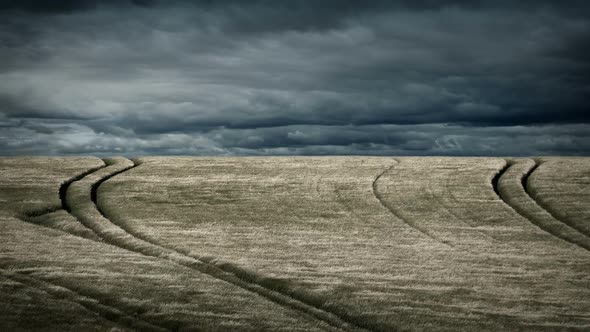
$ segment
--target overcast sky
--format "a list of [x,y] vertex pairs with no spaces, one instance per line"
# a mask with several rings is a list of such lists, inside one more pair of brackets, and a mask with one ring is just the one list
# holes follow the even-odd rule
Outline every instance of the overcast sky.
[[0,155],[124,154],[130,156],[152,154],[222,155],[347,154],[400,155],[590,155],[590,1],[349,1],[345,0],[241,1],[128,1],[72,0],[68,1],[0,0]]

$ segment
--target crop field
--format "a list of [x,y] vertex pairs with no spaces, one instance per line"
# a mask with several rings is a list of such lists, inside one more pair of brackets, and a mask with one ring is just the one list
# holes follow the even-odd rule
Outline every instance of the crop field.
[[312,157],[148,157],[135,159],[80,157],[0,157],[0,331],[460,331],[590,331],[590,158]]

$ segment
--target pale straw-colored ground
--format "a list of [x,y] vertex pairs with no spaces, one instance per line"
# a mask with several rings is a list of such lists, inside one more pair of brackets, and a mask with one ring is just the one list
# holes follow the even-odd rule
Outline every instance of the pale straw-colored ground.
[[[232,284],[214,272],[200,272],[164,258],[124,249],[126,242],[109,241],[109,229],[98,235],[62,209],[28,223],[15,217],[27,211],[60,204],[58,189],[61,182],[103,162],[92,158],[62,159],[0,159],[0,195],[1,203],[0,261],[2,293],[0,325],[10,328],[25,327],[56,330],[125,327],[133,329],[276,330],[306,330],[336,328],[378,330],[469,331],[590,329],[590,251],[564,239],[560,233],[545,230],[509,203],[540,209],[555,221],[565,223],[585,242],[590,221],[589,158],[543,158],[527,180],[530,196],[523,190],[520,178],[535,162],[526,159],[476,158],[283,157],[214,158],[152,157],[135,160],[136,167],[109,178],[97,188],[96,204],[113,228],[143,242],[164,253],[173,251],[186,259],[195,259],[241,280]],[[73,293],[59,297],[39,281],[68,288]],[[265,292],[302,302],[302,310],[268,296]],[[95,179],[90,175],[70,188],[89,189]],[[98,179],[115,166],[110,166],[93,174]],[[88,298],[107,308],[84,304]]]

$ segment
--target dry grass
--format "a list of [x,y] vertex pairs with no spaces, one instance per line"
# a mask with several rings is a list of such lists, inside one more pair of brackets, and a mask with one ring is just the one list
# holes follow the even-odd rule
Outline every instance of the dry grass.
[[529,182],[531,194],[539,204],[557,218],[590,238],[590,195],[590,171],[587,158],[543,158],[539,167],[530,178]]
[[345,312],[360,325],[369,321],[371,329],[450,330],[540,330],[558,324],[588,327],[589,252],[558,239],[530,223],[497,197],[490,181],[506,162],[500,158],[400,158],[398,164],[390,158],[145,158],[142,165],[105,182],[98,194],[99,204],[109,218],[132,232],[195,257],[210,257],[213,263],[230,265],[269,278],[296,297],[308,297],[338,312]]
[[[334,158],[143,158],[139,166],[110,177],[134,164],[124,159],[107,160],[108,166],[71,183],[64,197],[72,216],[61,210],[28,219],[44,227],[13,218],[32,205],[35,211],[59,209],[58,184],[102,162],[93,158],[71,160],[1,159],[0,197],[4,203],[0,223],[0,287],[11,294],[1,301],[0,329],[23,327],[60,330],[106,330],[115,326],[122,329],[282,330],[286,331],[365,327],[371,330],[454,331],[499,331],[582,330],[590,328],[590,253],[538,227],[499,198],[491,181],[507,162],[497,158]],[[584,220],[584,178],[590,168],[590,159],[555,159],[540,166],[530,178],[529,189],[547,210],[579,209],[571,218]],[[530,165],[528,160],[518,160],[498,179],[499,192],[515,207],[536,204],[525,192],[520,181]],[[44,295],[30,299],[32,318],[26,321],[17,311],[32,293]],[[564,178],[558,196],[578,194],[559,200],[546,198],[555,196],[550,180]],[[56,320],[43,324],[54,313],[76,323],[68,327]],[[571,171],[552,176],[557,170],[569,167]],[[11,188],[21,188],[19,194],[11,197]],[[24,178],[14,170],[23,169]]]
[[[102,242],[93,241],[64,232],[25,222],[14,217],[30,202],[42,207],[59,201],[58,190],[60,183],[101,161],[89,158],[74,161],[81,163],[78,167],[68,165],[72,160],[53,160],[48,165],[44,160],[28,159],[18,162],[6,159],[2,161],[0,191],[4,206],[0,220],[0,269],[4,275],[13,276],[0,279],[0,288],[11,294],[0,297],[0,330],[36,330],[77,331],[82,330],[137,329],[144,330],[146,325],[167,330],[184,330],[228,331],[239,330],[253,331],[266,330],[291,331],[326,330],[328,326],[296,311],[286,309],[240,288],[169,261],[139,254]],[[24,186],[20,195],[12,196],[10,191],[21,182],[37,184],[29,187]],[[85,306],[75,299],[86,299],[96,305],[92,308]],[[54,287],[61,287],[61,293],[52,291]],[[47,173],[53,175],[51,181],[45,179]],[[73,219],[63,223],[76,223]],[[140,325],[128,317],[139,321]]]
[[565,223],[557,219],[534,200],[536,195],[532,194],[535,190],[528,180],[529,176],[537,169],[537,163],[530,159],[522,159],[513,161],[511,166],[507,169],[505,174],[499,179],[498,186],[502,198],[524,217],[537,226],[561,239],[590,250],[590,239],[575,229],[569,226]]

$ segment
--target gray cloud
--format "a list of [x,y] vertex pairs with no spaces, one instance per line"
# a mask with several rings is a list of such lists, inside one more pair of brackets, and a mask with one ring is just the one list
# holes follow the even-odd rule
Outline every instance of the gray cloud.
[[141,135],[103,132],[78,124],[64,124],[50,121],[42,124],[21,123],[17,126],[0,123],[2,129],[0,148],[13,154],[85,154],[100,155],[123,154],[131,156],[156,154],[225,155],[331,155],[354,154],[377,155],[578,155],[585,155],[590,147],[590,125],[564,125],[485,127],[470,127],[434,124],[422,125],[318,126],[292,126],[257,129],[218,129],[203,133],[169,133]]
[[31,1],[0,1],[0,110],[3,132],[2,154],[270,154],[449,154],[453,155],[534,154],[590,154],[584,131],[590,123],[590,52],[584,41],[590,38],[589,5],[581,1],[557,4],[551,1],[500,2],[470,1],[324,1],[320,2],[224,1],[94,1],[58,1],[47,4]]

